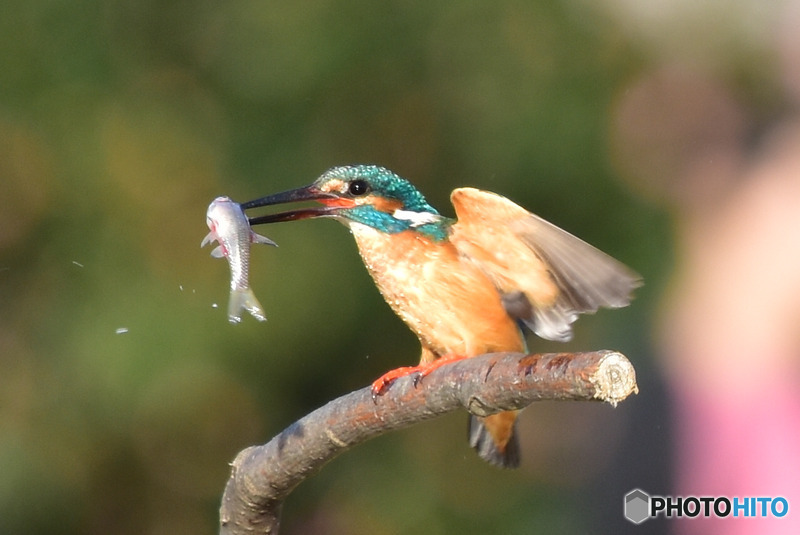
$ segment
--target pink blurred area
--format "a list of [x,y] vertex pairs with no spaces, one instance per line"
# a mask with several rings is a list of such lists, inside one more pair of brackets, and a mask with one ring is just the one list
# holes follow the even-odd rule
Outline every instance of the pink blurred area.
[[800,504],[800,118],[792,111],[800,101],[800,41],[797,37],[798,3],[787,3],[789,9],[773,13],[773,33],[766,36],[763,46],[770,47],[782,84],[775,102],[782,102],[768,121],[740,99],[730,79],[684,56],[668,58],[621,89],[615,109],[612,130],[613,157],[617,168],[633,188],[657,203],[663,203],[672,212],[677,261],[664,296],[657,325],[660,360],[669,385],[675,432],[673,496],[785,497],[790,511],[784,518],[714,519],[685,519],[669,525],[673,532],[687,534],[800,533],[800,516],[791,509]]

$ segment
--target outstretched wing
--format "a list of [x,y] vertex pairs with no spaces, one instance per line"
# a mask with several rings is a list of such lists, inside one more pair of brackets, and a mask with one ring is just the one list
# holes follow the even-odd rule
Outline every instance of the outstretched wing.
[[458,220],[451,228],[451,240],[465,261],[473,262],[489,277],[501,293],[506,310],[513,317],[523,322],[542,338],[564,341],[571,339],[571,325],[581,313],[591,313],[602,307],[614,308],[628,306],[633,289],[641,285],[641,278],[624,265],[596,248],[517,205],[502,196],[472,188],[460,188],[453,191],[451,198]]

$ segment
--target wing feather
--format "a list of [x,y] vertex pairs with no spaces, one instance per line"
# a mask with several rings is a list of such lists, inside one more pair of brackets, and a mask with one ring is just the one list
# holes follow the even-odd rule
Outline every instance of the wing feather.
[[525,324],[543,338],[562,341],[571,339],[571,325],[581,313],[593,313],[600,307],[613,308],[623,307],[630,303],[633,289],[641,285],[641,278],[623,264],[580,239],[498,195],[472,188],[459,188],[450,195],[459,220],[451,228],[451,240],[463,258],[477,265],[493,282],[503,296],[503,302],[508,313]]

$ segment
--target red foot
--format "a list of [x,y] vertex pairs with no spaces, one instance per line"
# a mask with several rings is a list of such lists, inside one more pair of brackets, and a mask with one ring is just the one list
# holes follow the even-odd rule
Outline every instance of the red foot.
[[373,402],[379,396],[383,395],[391,384],[398,378],[413,374],[418,374],[414,381],[415,388],[423,378],[443,365],[466,358],[466,356],[453,354],[447,354],[430,363],[414,366],[397,368],[389,371],[377,379],[372,384],[372,392]]
[[414,366],[412,367],[400,367],[387,372],[372,383],[372,397],[374,402],[378,396],[380,396],[384,394],[388,388],[396,379],[418,372],[421,366]]

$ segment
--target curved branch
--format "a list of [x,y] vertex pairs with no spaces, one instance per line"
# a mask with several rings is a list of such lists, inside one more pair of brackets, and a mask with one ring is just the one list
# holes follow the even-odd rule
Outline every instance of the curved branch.
[[371,438],[462,408],[482,417],[500,411],[520,409],[538,400],[596,400],[609,402],[613,405],[638,391],[633,367],[624,355],[610,350],[597,352],[544,354],[495,353],[453,362],[434,371],[415,387],[413,376],[399,378],[377,401],[373,401],[369,386],[334,400],[291,425],[265,445],[247,448],[237,455],[224,493],[220,513],[221,535],[278,534],[282,502],[295,487],[339,454]]

